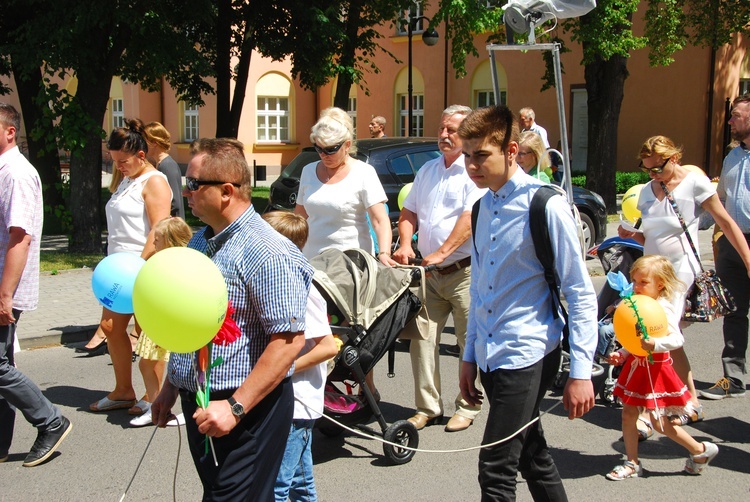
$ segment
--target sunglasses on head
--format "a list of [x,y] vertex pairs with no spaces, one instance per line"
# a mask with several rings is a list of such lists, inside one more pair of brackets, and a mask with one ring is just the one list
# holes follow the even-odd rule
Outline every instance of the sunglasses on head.
[[670,160],[668,157],[660,166],[649,168],[644,166],[642,162],[639,164],[639,168],[645,173],[650,174],[648,173],[658,174],[662,173],[664,169],[664,168]]
[[318,154],[332,155],[339,151],[345,142],[343,142],[337,145],[328,147],[321,147],[316,144],[313,146]]
[[221,185],[227,183],[229,183],[238,188],[242,185],[235,183],[223,181],[203,180],[199,180],[195,178],[190,177],[186,177],[186,182],[185,186],[187,190],[192,192],[197,190],[203,185]]

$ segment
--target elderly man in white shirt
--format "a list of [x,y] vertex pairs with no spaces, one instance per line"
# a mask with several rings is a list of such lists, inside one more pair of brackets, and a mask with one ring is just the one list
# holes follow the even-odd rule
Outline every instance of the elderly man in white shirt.
[[[442,155],[424,165],[416,175],[413,187],[405,200],[398,224],[401,246],[394,254],[393,259],[406,265],[416,255],[411,245],[413,236],[418,229],[418,248],[423,257],[422,265],[437,265],[437,270],[426,279],[425,307],[415,320],[418,333],[405,333],[405,337],[411,338],[410,349],[415,386],[416,414],[408,420],[419,429],[442,422],[444,411],[441,395],[439,356],[440,337],[449,315],[453,315],[455,330],[461,356],[464,348],[469,305],[471,246],[471,207],[487,190],[477,188],[466,173],[461,141],[457,134],[458,127],[471,110],[467,106],[453,105],[443,111],[439,131],[439,145]],[[449,432],[464,430],[470,426],[481,409],[481,405],[470,406],[459,393],[455,399],[455,412],[444,429]]]
[[549,148],[550,146],[546,129],[535,122],[535,113],[533,109],[529,107],[524,107],[519,112],[519,122],[521,126],[521,132],[530,131],[537,133],[541,138],[545,148]]

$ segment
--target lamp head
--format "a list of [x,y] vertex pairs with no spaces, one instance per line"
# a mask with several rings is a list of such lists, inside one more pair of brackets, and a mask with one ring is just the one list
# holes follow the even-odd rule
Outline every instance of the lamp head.
[[434,28],[429,28],[423,32],[422,36],[422,40],[426,46],[433,46],[437,44],[439,40],[439,34]]

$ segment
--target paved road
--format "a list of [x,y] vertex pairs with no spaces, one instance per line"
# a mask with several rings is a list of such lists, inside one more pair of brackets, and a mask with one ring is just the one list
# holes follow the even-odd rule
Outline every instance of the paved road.
[[[35,437],[35,430],[19,417],[9,462],[0,465],[0,500],[118,500],[124,491],[151,436],[152,428],[131,429],[124,411],[101,414],[89,413],[87,406],[110,390],[113,374],[107,357],[82,358],[73,352],[98,321],[99,309],[90,290],[91,271],[77,271],[42,277],[42,292],[39,311],[25,313],[19,326],[20,338],[25,349],[17,357],[18,366],[29,375],[72,421],[75,428],[51,463],[31,469],[20,466]],[[641,446],[641,454],[648,477],[615,484],[604,479],[603,474],[619,462],[624,449],[620,438],[620,411],[600,404],[582,420],[569,421],[563,411],[558,393],[551,391],[541,408],[553,410],[541,419],[571,500],[608,500],[615,501],[680,499],[687,501],[721,500],[750,501],[750,398],[706,403],[706,421],[686,429],[700,439],[718,442],[722,451],[706,475],[695,478],[680,474],[686,456],[680,447],[663,437],[654,438]],[[476,477],[477,451],[446,453],[419,452],[408,465],[388,466],[379,443],[347,435],[331,439],[316,433],[314,447],[315,470],[321,501],[353,500],[368,501],[476,500],[480,497]],[[178,459],[176,500],[198,500],[201,492],[184,440],[180,446],[176,428],[158,430],[126,500],[164,500],[172,497],[172,479]],[[694,367],[698,388],[708,388],[720,373],[721,321],[688,328],[686,349]],[[401,346],[396,358],[397,377],[388,379],[384,363],[375,368],[377,383],[383,397],[382,410],[389,424],[412,415],[413,387],[408,356]],[[463,433],[447,434],[439,427],[429,427],[420,433],[420,448],[432,450],[463,449],[480,445],[485,416],[481,414],[475,425]],[[457,358],[442,353],[443,387],[449,397],[457,387]],[[519,501],[532,500],[520,479]],[[453,334],[444,335],[444,347],[454,343]],[[598,289],[605,278],[596,275],[593,280]],[[139,392],[143,388],[136,370],[134,376]],[[703,244],[705,258],[710,258],[710,246]],[[448,398],[445,411],[450,414],[454,407]],[[589,262],[595,276],[597,263]]]

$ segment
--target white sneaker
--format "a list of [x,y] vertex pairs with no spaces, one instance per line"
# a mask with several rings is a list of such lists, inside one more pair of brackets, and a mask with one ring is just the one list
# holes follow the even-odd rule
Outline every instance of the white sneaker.
[[166,426],[170,427],[177,426],[181,426],[185,424],[185,421],[183,413],[179,413],[175,418],[168,421],[166,425]]
[[151,411],[150,409],[142,414],[134,418],[129,422],[131,426],[136,427],[142,427],[150,425],[153,425]]

